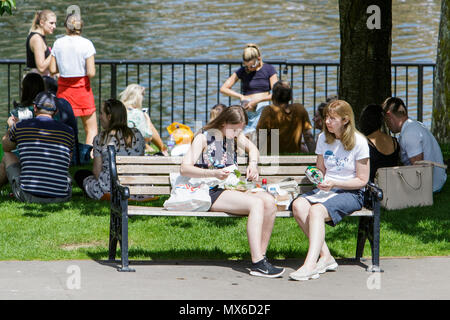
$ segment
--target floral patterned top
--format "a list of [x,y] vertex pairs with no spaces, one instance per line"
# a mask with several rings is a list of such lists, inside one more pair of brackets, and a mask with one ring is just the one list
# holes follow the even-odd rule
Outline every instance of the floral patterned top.
[[141,133],[136,128],[132,128],[135,138],[133,141],[131,148],[126,147],[123,137],[119,133],[119,141],[112,135],[107,143],[100,140],[101,133],[94,138],[93,149],[94,158],[101,156],[102,158],[102,169],[97,180],[93,175],[86,178],[83,183],[84,188],[89,197],[96,199],[100,199],[104,194],[110,192],[110,185],[109,158],[107,149],[108,145],[114,145],[116,150],[116,155],[131,156],[140,156],[144,155],[145,147],[145,141]]
[[195,166],[202,168],[209,169],[214,169],[221,168],[233,165],[233,164],[237,165],[237,156],[236,139],[223,139],[223,141],[217,141],[215,136],[209,131],[201,131],[206,136],[207,142],[207,146],[205,151],[201,155]]

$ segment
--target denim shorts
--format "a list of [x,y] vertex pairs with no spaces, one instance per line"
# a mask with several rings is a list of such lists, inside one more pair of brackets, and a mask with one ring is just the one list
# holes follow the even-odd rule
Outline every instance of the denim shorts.
[[248,124],[247,125],[244,129],[244,134],[252,133],[252,132],[256,131],[256,128],[260,118],[262,111],[265,107],[270,105],[270,101],[259,102],[258,104],[255,111],[247,111],[248,120]]
[[[356,190],[347,190],[337,189],[333,190],[338,194],[337,195],[321,203],[327,210],[330,217],[332,221],[327,221],[326,223],[333,227],[337,225],[344,217],[356,211],[360,210],[363,206],[364,202],[364,193],[362,189]],[[321,189],[315,189],[311,191],[298,196],[294,201],[300,197],[305,197],[317,193]],[[292,202],[289,209],[292,210]],[[309,200],[308,200],[311,204],[315,204]]]

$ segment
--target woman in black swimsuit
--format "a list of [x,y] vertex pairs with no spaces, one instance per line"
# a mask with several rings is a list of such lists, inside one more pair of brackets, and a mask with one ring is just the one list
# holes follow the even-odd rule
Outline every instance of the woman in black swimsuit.
[[49,67],[51,58],[50,49],[46,42],[46,35],[53,34],[56,27],[56,16],[54,12],[50,10],[44,10],[36,12],[30,31],[26,41],[26,45],[27,67],[31,69],[32,72],[36,72],[44,76],[50,76]]

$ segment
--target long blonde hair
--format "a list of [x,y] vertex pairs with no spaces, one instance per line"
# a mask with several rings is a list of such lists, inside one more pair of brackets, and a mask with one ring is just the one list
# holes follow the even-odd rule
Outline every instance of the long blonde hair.
[[133,108],[142,109],[143,97],[143,93],[145,89],[144,87],[137,84],[131,84],[127,86],[127,87],[124,91],[119,94],[119,97],[122,103],[128,108]]
[[[340,140],[344,147],[344,149],[348,151],[353,149],[356,143],[356,139],[355,134],[360,132],[356,131],[354,114],[352,108],[349,103],[343,100],[335,100],[329,104],[325,107],[324,112],[325,118],[330,115],[337,115],[348,122],[344,126]],[[335,134],[330,132],[325,124],[324,127],[324,131],[326,143],[331,144],[335,142],[336,136]]]
[[56,17],[56,15],[53,11],[46,9],[47,10],[38,11],[36,12],[32,21],[31,27],[29,31],[29,33],[37,31],[40,26],[40,22],[42,21],[44,22],[48,20],[49,16],[53,15],[54,16]]

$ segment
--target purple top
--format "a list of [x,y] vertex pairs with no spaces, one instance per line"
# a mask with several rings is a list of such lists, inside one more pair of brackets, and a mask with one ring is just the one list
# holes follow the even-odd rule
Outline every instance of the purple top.
[[242,82],[243,95],[248,95],[263,92],[267,92],[271,90],[270,81],[270,77],[276,73],[275,69],[272,65],[264,64],[259,70],[248,73],[246,72],[245,67],[241,67],[235,72],[238,77]]

